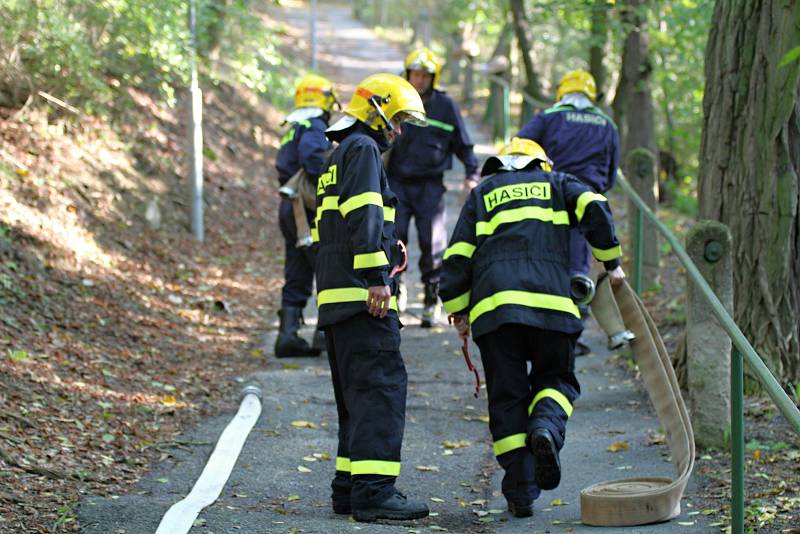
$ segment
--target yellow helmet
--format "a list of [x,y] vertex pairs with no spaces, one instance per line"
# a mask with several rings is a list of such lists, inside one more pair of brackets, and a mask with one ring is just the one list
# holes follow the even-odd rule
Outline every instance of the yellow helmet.
[[597,91],[595,79],[589,72],[581,69],[577,69],[566,73],[561,79],[557,91],[556,100],[560,101],[564,95],[574,92],[580,92],[586,95],[590,100],[595,101],[597,97]]
[[411,52],[406,59],[404,65],[406,71],[413,70],[421,70],[433,75],[432,84],[432,88],[437,88],[441,69],[441,64],[433,52],[427,48],[423,47]]
[[391,129],[390,121],[401,113],[400,119],[420,126],[427,126],[425,111],[421,98],[412,85],[402,77],[391,74],[381,73],[369,76],[360,82],[356,88],[351,100],[344,110],[346,114],[359,120],[374,130]]
[[509,171],[513,171],[526,169],[535,164],[544,171],[552,171],[552,163],[541,146],[530,139],[515,137],[500,150],[498,155],[488,158],[483,167],[481,173],[482,176],[490,175],[502,170]]
[[329,112],[337,101],[333,86],[330,80],[315,74],[307,74],[297,83],[296,87],[294,100],[296,108],[304,108],[313,107],[322,109]]

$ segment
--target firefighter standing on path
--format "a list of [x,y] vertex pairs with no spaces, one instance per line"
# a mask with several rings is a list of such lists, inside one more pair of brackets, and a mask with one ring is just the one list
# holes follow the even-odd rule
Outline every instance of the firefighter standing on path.
[[407,376],[399,349],[400,339],[393,268],[403,261],[394,231],[396,198],[390,189],[381,156],[401,130],[404,121],[425,125],[425,112],[419,95],[405,79],[391,74],[376,74],[366,78],[358,85],[342,119],[327,129],[328,138],[340,143],[330,158],[328,170],[318,180],[315,226],[312,232],[319,244],[316,274],[320,325],[325,328],[328,355],[338,413],[339,437],[332,500],[334,513],[352,514],[357,521],[384,519],[408,520],[428,516],[426,504],[409,500],[397,491],[394,484],[400,470],[400,457],[405,417]]
[[[332,147],[325,134],[332,108],[337,103],[331,82],[321,76],[310,74],[302,78],[295,88],[295,110],[287,116],[286,121],[291,127],[281,140],[281,147],[277,155],[276,164],[280,185],[284,185],[302,166],[310,179],[315,180],[325,170],[326,154]],[[312,347],[297,334],[302,320],[302,311],[311,295],[314,275],[313,251],[309,247],[297,248],[297,230],[290,200],[282,198],[279,209],[279,226],[285,241],[284,285],[282,290],[279,333],[275,345],[275,357],[318,356],[324,347],[324,339],[321,330],[316,330]],[[314,213],[307,210],[309,222],[313,219]]]
[[[518,137],[530,139],[541,145],[553,161],[554,170],[574,175],[591,188],[594,192],[603,194],[613,187],[620,158],[618,132],[613,120],[593,104],[597,98],[596,83],[591,74],[583,70],[574,70],[565,74],[560,80],[556,97],[556,105],[538,114],[519,130]],[[583,236],[576,228],[570,232],[570,270],[572,275],[589,275],[591,253],[590,248]],[[587,353],[589,348],[579,342],[578,355]],[[581,311],[587,313],[588,307]]]
[[[533,512],[533,502],[543,490],[554,489],[560,482],[559,452],[564,443],[566,422],[581,391],[574,372],[574,345],[582,330],[579,309],[570,297],[570,229],[580,229],[592,246],[595,257],[603,263],[614,285],[621,282],[625,275],[620,266],[621,252],[606,199],[571,175],[550,171],[549,159],[542,148],[531,140],[515,138],[495,157],[489,158],[482,169],[483,181],[472,191],[463,208],[444,258],[441,292],[445,310],[453,315],[461,337],[472,335],[480,349],[487,385],[491,432],[494,442],[494,452],[505,473],[501,487],[512,515],[528,518]],[[532,361],[532,370],[527,374],[527,361]]]
[[[438,89],[441,65],[430,50],[422,48],[410,53],[405,62],[405,76],[420,95],[424,104],[429,127],[424,129],[413,126],[404,128],[404,133],[396,140],[389,156],[388,170],[391,190],[398,196],[396,227],[398,238],[406,243],[411,216],[415,218],[421,253],[419,264],[424,290],[423,328],[432,326],[438,319],[438,291],[442,258],[447,241],[444,194],[446,190],[443,180],[444,172],[452,167],[452,154],[456,155],[464,164],[466,176],[465,188],[470,189],[478,183],[478,164],[473,151],[473,147],[457,106],[451,98]],[[403,311],[407,292],[401,284],[400,305]]]

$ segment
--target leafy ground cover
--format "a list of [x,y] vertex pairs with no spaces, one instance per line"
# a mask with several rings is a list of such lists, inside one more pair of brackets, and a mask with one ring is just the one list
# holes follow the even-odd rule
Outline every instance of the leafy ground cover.
[[265,364],[257,344],[258,334],[273,317],[281,278],[282,242],[277,231],[275,182],[270,166],[278,138],[266,125],[278,125],[278,117],[246,91],[222,84],[206,93],[206,243],[194,243],[186,227],[188,192],[181,154],[184,136],[177,111],[158,104],[146,94],[132,90],[121,96],[135,103],[129,115],[115,125],[89,116],[63,121],[59,110],[30,110],[0,121],[0,386],[0,532],[52,532],[76,530],[72,509],[82,493],[120,494],[128,490],[149,465],[165,457],[167,445],[193,446],[180,440],[180,431],[196,419],[232,406],[237,377]]

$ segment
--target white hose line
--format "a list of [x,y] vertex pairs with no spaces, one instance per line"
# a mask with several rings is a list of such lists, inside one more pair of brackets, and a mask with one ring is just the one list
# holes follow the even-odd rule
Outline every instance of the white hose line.
[[248,386],[242,391],[243,398],[238,412],[222,433],[203,471],[187,497],[171,506],[160,522],[156,534],[187,534],[201,510],[215,501],[219,496],[230,475],[247,437],[260,416],[261,410],[261,392],[256,386]]

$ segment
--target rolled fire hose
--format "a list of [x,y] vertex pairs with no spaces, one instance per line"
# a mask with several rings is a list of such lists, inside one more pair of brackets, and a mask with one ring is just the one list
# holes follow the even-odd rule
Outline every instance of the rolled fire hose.
[[298,237],[296,245],[299,248],[311,246],[313,242],[310,226],[307,219],[306,210],[314,211],[316,202],[316,192],[314,184],[309,179],[305,170],[302,166],[299,171],[292,176],[284,185],[279,188],[279,192],[280,196],[292,202],[292,209]]
[[670,359],[655,325],[639,298],[626,282],[612,288],[607,277],[598,282],[592,306],[593,314],[609,337],[629,329],[635,336],[630,345],[652,403],[662,426],[666,431],[666,438],[677,473],[675,480],[668,477],[640,477],[608,481],[592,485],[581,490],[581,519],[584,524],[598,526],[634,526],[669,520],[680,515],[680,501],[694,466],[695,444],[690,421]]

